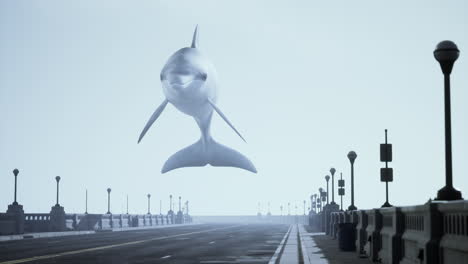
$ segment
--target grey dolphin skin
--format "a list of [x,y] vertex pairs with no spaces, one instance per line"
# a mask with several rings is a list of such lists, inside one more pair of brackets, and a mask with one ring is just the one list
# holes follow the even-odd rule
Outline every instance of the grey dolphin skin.
[[216,71],[213,65],[202,53],[198,48],[198,25],[194,32],[191,47],[182,48],[176,52],[170,57],[162,70],[160,75],[164,94],[166,98],[153,113],[140,135],[138,142],[139,143],[152,125],[164,110],[168,103],[172,104],[180,111],[193,117],[199,126],[201,133],[201,138],[195,143],[179,151],[170,157],[165,163],[161,171],[163,173],[179,168],[188,167],[199,167],[208,165],[224,167],[234,167],[243,169],[255,173],[258,171],[250,160],[239,152],[217,142],[213,139],[210,133],[211,122],[213,111],[217,112],[222,119],[245,141],[243,137],[222,112],[216,104],[217,98],[217,80]]

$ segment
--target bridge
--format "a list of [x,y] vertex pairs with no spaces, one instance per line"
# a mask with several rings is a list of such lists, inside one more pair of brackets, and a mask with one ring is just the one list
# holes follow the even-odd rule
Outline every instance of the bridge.
[[[199,216],[189,214],[189,202],[182,203],[182,197],[178,196],[178,209],[173,207],[173,196],[169,197],[170,210],[166,213],[152,214],[150,209],[151,195],[147,194],[148,212],[140,214],[120,214],[111,213],[111,188],[107,189],[107,212],[103,214],[85,213],[68,213],[59,202],[60,177],[56,177],[56,202],[48,213],[25,213],[22,206],[17,200],[18,169],[13,170],[15,182],[14,200],[5,213],[0,213],[0,264],[13,263],[272,263],[428,263],[468,263],[468,201],[462,199],[461,192],[454,188],[452,170],[450,104],[450,74],[459,51],[454,42],[442,41],[434,52],[435,57],[440,63],[445,80],[446,176],[446,185],[438,191],[436,198],[420,205],[412,206],[390,205],[388,193],[388,184],[393,181],[393,169],[388,166],[392,159],[392,146],[387,140],[387,130],[385,130],[385,143],[380,145],[380,160],[386,164],[381,170],[381,180],[386,186],[386,200],[380,208],[358,209],[354,202],[354,164],[358,154],[351,150],[347,156],[350,162],[351,174],[350,194],[352,202],[347,208],[335,201],[335,188],[339,197],[345,196],[345,182],[342,178],[335,180],[335,169],[330,169],[331,176],[325,176],[326,188],[320,188],[318,193],[310,196],[310,208],[302,214],[292,213],[288,204],[288,211],[281,215],[263,214],[259,211],[257,215],[248,216]],[[331,179],[331,200],[329,189]]]

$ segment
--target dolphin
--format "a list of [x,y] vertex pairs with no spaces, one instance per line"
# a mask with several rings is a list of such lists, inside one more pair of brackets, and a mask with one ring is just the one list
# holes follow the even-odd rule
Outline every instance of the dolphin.
[[234,167],[243,169],[257,174],[256,168],[250,160],[239,152],[221,144],[215,141],[211,135],[210,129],[213,112],[216,112],[234,131],[245,142],[244,138],[223,113],[216,104],[217,100],[217,78],[216,71],[213,65],[203,54],[198,48],[198,26],[196,26],[193,37],[191,46],[183,48],[174,53],[168,60],[162,70],[160,75],[163,91],[166,97],[152,115],[145,126],[139,137],[138,142],[139,143],[152,125],[158,118],[164,110],[168,103],[172,104],[180,111],[193,117],[200,128],[201,134],[201,138],[193,144],[173,154],[165,163],[161,171],[163,173],[179,168],[188,167],[201,167],[209,164],[213,166],[226,167]]

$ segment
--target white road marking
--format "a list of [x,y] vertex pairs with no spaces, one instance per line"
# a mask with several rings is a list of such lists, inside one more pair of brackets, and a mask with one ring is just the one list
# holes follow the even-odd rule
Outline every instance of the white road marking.
[[214,244],[215,242],[216,241],[213,241],[209,242],[209,244]]
[[166,259],[171,257],[171,255],[166,255],[168,256],[161,257],[161,259]]
[[12,264],[23,263],[45,259],[49,259],[66,256],[79,254],[81,253],[94,252],[94,251],[110,249],[118,247],[140,244],[152,241],[162,240],[172,238],[196,234],[205,233],[218,230],[222,230],[237,227],[243,225],[237,225],[221,228],[216,228],[207,230],[197,231],[169,236],[159,237],[143,240],[136,241],[117,244],[110,245],[78,250],[70,251],[66,252],[47,255],[39,256],[2,262],[0,264]]
[[287,238],[288,237],[290,232],[291,232],[292,226],[293,225],[291,225],[286,233],[283,238],[280,244],[276,250],[274,254],[268,263],[268,264],[272,264],[276,263],[276,262],[279,257],[279,255],[282,249],[283,248]]

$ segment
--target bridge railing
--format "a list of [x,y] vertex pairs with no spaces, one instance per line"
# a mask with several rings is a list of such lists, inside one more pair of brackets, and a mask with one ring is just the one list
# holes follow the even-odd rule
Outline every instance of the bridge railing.
[[[468,263],[468,201],[432,201],[425,204],[416,206],[396,207],[340,212],[331,212],[330,223],[332,227],[344,222],[356,223],[356,235],[355,240],[357,254],[368,255],[371,260],[384,263]],[[322,225],[321,229],[325,225],[320,222],[325,212],[309,215],[309,226]],[[331,237],[335,236],[337,231],[332,228]]]

